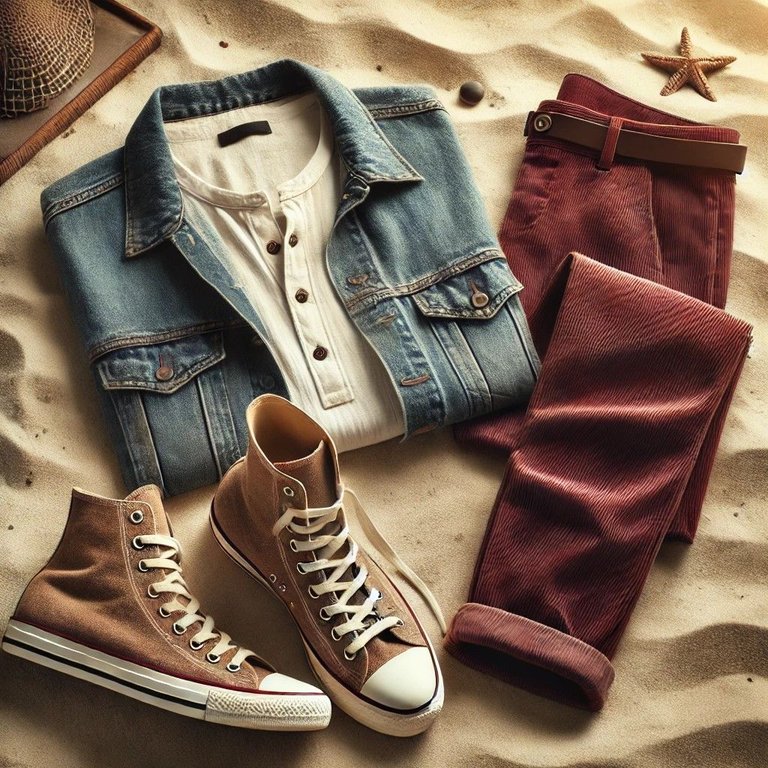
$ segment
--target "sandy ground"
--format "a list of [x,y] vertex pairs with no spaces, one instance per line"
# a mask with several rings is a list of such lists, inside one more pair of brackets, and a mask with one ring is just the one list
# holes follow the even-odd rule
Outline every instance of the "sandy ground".
[[[130,0],[133,7],[158,23],[165,32],[163,47],[0,189],[0,630],[26,583],[51,553],[63,528],[72,485],[114,496],[124,492],[80,344],[43,234],[38,199],[44,186],[118,144],[155,86],[241,72],[288,55],[326,68],[349,86],[424,81],[435,87],[455,119],[494,224],[500,222],[523,151],[523,118],[542,98],[553,97],[565,73],[584,72],[642,101],[702,121],[735,126],[750,147],[747,170],[738,180],[735,251],[729,310],[755,325],[755,340],[726,427],[695,545],[664,545],[615,659],[617,678],[605,709],[596,717],[537,698],[468,669],[441,653],[447,688],[444,714],[428,734],[405,742],[374,734],[337,711],[328,732],[302,735],[261,734],[191,721],[7,656],[0,657],[0,767],[202,765],[255,766],[555,766],[735,768],[768,764],[768,521],[766,517],[768,438],[768,257],[765,246],[768,181],[768,5],[751,0],[548,2],[369,1]],[[390,443],[342,456],[346,478],[399,551],[431,584],[448,615],[465,599],[482,532],[502,473],[503,462],[460,449],[447,431],[418,438],[403,446]],[[206,513],[212,487],[172,500],[167,507],[184,548],[187,579],[223,627],[292,675],[310,676],[296,635],[282,611],[223,555],[209,533]],[[687,24],[698,51],[739,56],[737,62],[710,79],[719,102],[710,104],[689,88],[667,98],[658,95],[666,76],[641,61],[640,50],[677,52],[680,30]],[[474,77],[487,84],[490,96],[474,110],[457,104],[458,85]],[[423,608],[421,612],[435,642],[439,628]]]

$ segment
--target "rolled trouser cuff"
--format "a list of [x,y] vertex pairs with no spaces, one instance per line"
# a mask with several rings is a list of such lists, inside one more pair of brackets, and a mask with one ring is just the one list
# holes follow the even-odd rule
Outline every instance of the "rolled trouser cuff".
[[596,649],[579,639],[527,618],[497,608],[476,603],[466,603],[455,615],[445,640],[445,649],[465,664],[536,694],[570,705],[593,711],[601,710],[614,677],[614,670],[608,658]]

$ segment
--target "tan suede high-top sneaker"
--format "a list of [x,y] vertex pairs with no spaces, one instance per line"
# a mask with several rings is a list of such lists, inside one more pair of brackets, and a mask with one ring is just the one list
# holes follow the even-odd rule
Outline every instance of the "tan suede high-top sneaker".
[[[443,685],[440,670],[431,644],[409,605],[377,564],[356,545],[350,531],[343,504],[349,501],[340,482],[336,451],[330,436],[304,412],[283,398],[264,394],[248,407],[249,444],[246,457],[233,465],[220,484],[211,509],[212,531],[225,551],[252,576],[264,584],[287,606],[301,633],[311,667],[333,701],[353,718],[382,733],[408,737],[426,730],[443,706]],[[434,600],[413,573],[399,559],[396,564]]]
[[249,728],[275,730],[314,730],[327,727],[331,712],[330,700],[317,688],[275,672],[250,651],[232,643],[229,635],[214,628],[213,618],[200,612],[199,602],[190,594],[181,573],[179,542],[172,536],[157,487],[143,486],[121,501],[73,491],[68,523],[55,554],[25,589],[2,640],[4,651],[97,684],[158,707],[206,721]]

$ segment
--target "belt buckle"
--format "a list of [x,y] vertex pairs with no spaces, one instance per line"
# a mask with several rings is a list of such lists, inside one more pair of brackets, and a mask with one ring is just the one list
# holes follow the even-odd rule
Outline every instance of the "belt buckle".
[[531,111],[528,115],[524,130],[524,136],[528,137],[531,133],[531,129],[535,133],[546,133],[552,126],[552,117],[547,113],[543,112]]
[[539,113],[534,117],[532,125],[535,132],[542,133],[547,132],[552,126],[552,119],[550,115],[546,113]]

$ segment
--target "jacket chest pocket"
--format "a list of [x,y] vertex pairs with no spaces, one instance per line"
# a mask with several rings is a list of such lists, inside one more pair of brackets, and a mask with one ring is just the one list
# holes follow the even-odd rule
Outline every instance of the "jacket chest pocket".
[[108,353],[95,361],[94,370],[105,399],[114,439],[128,484],[155,483],[171,495],[216,481],[242,453],[228,397],[224,365],[226,355],[222,332],[209,332],[157,344],[131,346]]
[[534,384],[539,364],[518,295],[523,287],[510,271],[505,259],[501,257],[475,265],[411,295],[420,316],[422,329],[433,339],[432,347],[438,354],[432,365],[443,364],[442,374],[449,381],[452,374],[460,384],[461,396],[448,405],[449,422],[453,422],[524,402],[528,399]]
[[510,271],[505,261],[497,259],[476,265],[457,274],[445,278],[414,294],[413,298],[421,313],[427,317],[459,320],[482,321],[493,317],[510,297],[524,288]]

